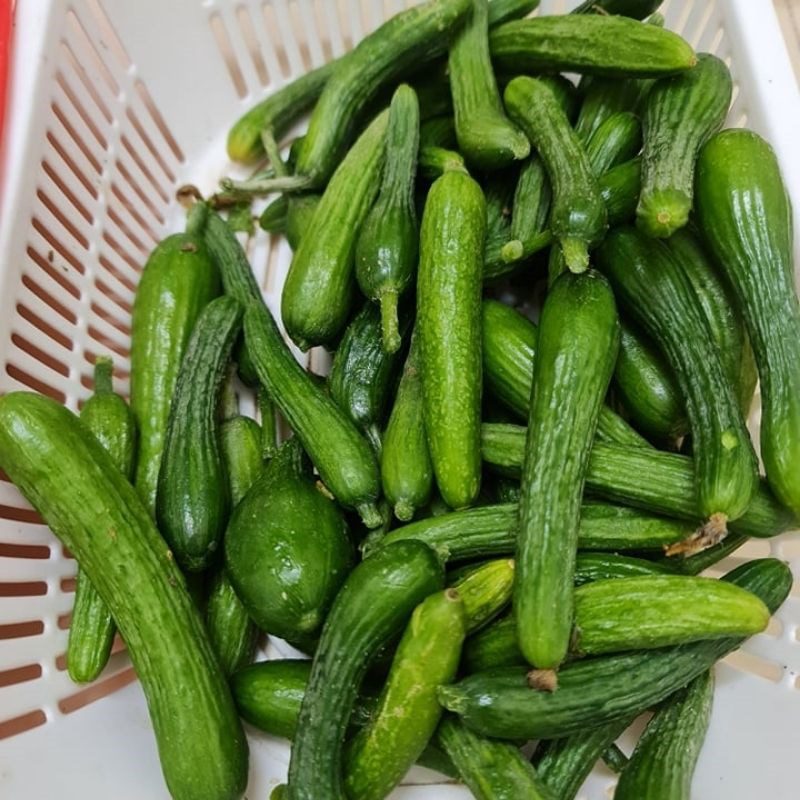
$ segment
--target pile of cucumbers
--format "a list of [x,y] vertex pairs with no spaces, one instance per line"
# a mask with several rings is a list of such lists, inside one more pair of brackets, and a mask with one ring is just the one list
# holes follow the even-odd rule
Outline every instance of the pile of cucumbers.
[[[715,663],[765,628],[792,588],[790,569],[776,558],[744,562],[718,579],[699,575],[747,542],[795,528],[800,509],[800,313],[794,280],[790,205],[773,150],[754,131],[721,129],[733,94],[729,68],[664,28],[656,0],[589,0],[567,15],[526,18],[537,0],[430,0],[396,15],[340,58],[301,77],[249,111],[229,131],[228,154],[255,172],[190,206],[184,231],[167,237],[150,255],[138,286],[132,317],[130,405],[113,389],[113,363],[97,358],[93,393],[77,415],[46,397],[18,391],[0,398],[0,465],[78,560],[80,568],[66,660],[73,681],[92,682],[105,668],[117,629],[127,646],[147,698],[168,790],[177,800],[228,800],[245,795],[249,753],[241,721],[293,742],[287,782],[272,794],[290,800],[382,800],[416,762],[464,783],[479,800],[570,800],[599,759],[620,774],[616,800],[686,800],[709,720]],[[257,216],[263,230],[287,237],[294,253],[276,313],[265,302],[239,235]],[[334,354],[329,376],[316,375],[300,364],[288,340],[302,351],[322,345]],[[252,663],[262,634],[284,639],[299,658]],[[637,715],[654,712],[629,758],[614,743]],[[746,421],[760,380],[762,477]],[[281,151],[281,139],[310,110],[307,132]],[[241,411],[255,395],[258,421]]]

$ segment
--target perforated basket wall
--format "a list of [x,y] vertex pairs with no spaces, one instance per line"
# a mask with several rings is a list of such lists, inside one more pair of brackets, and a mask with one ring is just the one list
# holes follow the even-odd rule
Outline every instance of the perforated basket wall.
[[[181,225],[182,213],[173,200],[176,188],[189,181],[207,192],[232,168],[224,156],[224,137],[230,124],[248,105],[310,68],[340,54],[409,2],[372,0],[139,0],[24,0],[18,3],[15,74],[6,154],[0,248],[0,392],[27,388],[48,394],[76,411],[87,394],[92,364],[99,353],[114,356],[119,390],[127,390],[131,302],[141,268],[154,243]],[[108,668],[94,685],[79,690],[66,676],[64,658],[74,587],[75,564],[4,475],[0,475],[0,796],[11,798],[159,798],[165,794],[144,702],[121,643],[117,643]],[[756,637],[719,668],[717,701],[695,784],[697,798],[788,800],[800,794],[794,758],[800,739],[800,598],[795,592],[765,633]],[[800,127],[797,94],[771,7],[742,0],[665,1],[667,26],[684,34],[697,49],[716,53],[730,64],[736,84],[729,124],[752,126],[774,142],[796,204],[800,204],[800,166],[794,140]],[[260,234],[248,243],[254,269],[270,306],[275,310],[290,255],[284,240]],[[263,797],[285,774],[289,751],[283,743],[251,731],[252,771],[248,797]],[[437,784],[435,774],[417,769],[393,798],[468,798],[460,786]],[[800,544],[790,536],[747,546],[718,571],[749,557],[772,554],[789,560],[800,575]],[[611,796],[613,777],[599,768],[583,789],[585,799]],[[543,1],[543,12],[563,12],[566,2]],[[267,657],[288,652],[281,643],[269,643]],[[315,370],[324,368],[325,356],[318,351],[311,356]]]

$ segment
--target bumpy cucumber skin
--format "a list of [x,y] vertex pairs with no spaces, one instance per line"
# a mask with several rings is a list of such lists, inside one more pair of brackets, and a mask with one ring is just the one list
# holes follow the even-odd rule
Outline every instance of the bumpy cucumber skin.
[[616,800],[638,800],[645,797],[654,800],[690,800],[692,777],[709,724],[714,690],[714,672],[703,672],[687,686],[667,699],[648,723],[620,777],[615,793]]
[[511,599],[514,579],[514,562],[510,559],[498,559],[478,566],[470,570],[451,585],[457,591],[463,602],[466,616],[467,631],[471,634],[483,627],[507,606]]
[[606,206],[609,226],[614,226],[631,221],[634,216],[639,193],[641,172],[641,161],[638,157],[613,168],[598,178],[598,187],[602,198]]
[[[745,512],[758,486],[757,460],[730,381],[723,370],[719,355],[709,335],[702,308],[691,284],[663,242],[648,239],[632,228],[618,228],[609,235],[598,251],[598,263],[610,280],[620,301],[630,314],[660,346],[677,380],[685,399],[694,445],[698,500],[703,518],[715,520],[719,514],[724,529],[725,520],[735,520]],[[647,308],[642,305],[642,298],[646,298]]]
[[[490,33],[490,47],[495,67],[520,72],[575,72],[625,78],[667,75],[681,72],[695,65],[696,58],[692,48],[678,35],[654,26],[617,16],[599,15],[546,16],[510,22],[498,27]],[[618,46],[621,41],[625,41],[625,47]]]
[[348,795],[363,800],[383,800],[400,781],[422,752],[437,727],[442,711],[436,696],[438,686],[449,682],[455,677],[467,628],[466,613],[463,600],[455,589],[446,589],[427,598],[416,608],[397,648],[387,680],[371,720],[353,739],[346,758],[347,768],[346,784]]
[[303,351],[312,346],[331,342],[342,329],[348,317],[355,288],[354,269],[356,238],[378,192],[379,178],[383,163],[388,112],[383,112],[374,119],[343,159],[328,183],[310,222],[315,235],[302,237],[292,260],[282,292],[281,315],[286,331]]
[[146,696],[169,792],[176,800],[235,800],[243,794],[247,779],[247,743],[227,687],[182,576],[138,495],[100,444],[68,410],[46,397],[17,391],[0,398],[0,465],[74,555],[109,608],[125,641]]
[[453,97],[455,123],[459,149],[471,166],[486,170],[500,169],[514,161],[526,157],[530,151],[530,144],[522,131],[508,119],[501,100],[491,63],[488,42],[488,0],[472,0],[472,12],[469,19],[455,35],[450,47],[448,64],[451,89]]
[[725,63],[711,54],[698,54],[696,66],[682,75],[656,82],[647,95],[643,113],[644,143],[642,158],[642,186],[637,212],[637,226],[649,236],[666,238],[686,224],[692,207],[695,164],[698,152],[703,143],[720,128],[727,114],[732,94],[732,78]]
[[622,111],[611,115],[601,123],[588,140],[586,147],[586,156],[593,174],[599,176],[616,166],[627,161],[636,156],[641,147],[641,124],[634,113],[626,111]]
[[384,496],[391,505],[397,518],[403,521],[409,521],[417,509],[424,507],[429,501],[433,487],[433,471],[423,418],[423,407],[421,381],[418,360],[418,345],[416,336],[412,336],[412,341],[389,420],[384,432],[380,460],[381,474]]
[[[440,702],[449,710],[458,713],[467,726],[486,736],[515,739],[556,738],[584,731],[588,725],[599,726],[624,716],[634,716],[660,702],[742,644],[742,637],[730,637],[674,647],[574,661],[560,671],[558,690],[552,693],[531,690],[525,669],[513,667],[481,673],[439,690]],[[787,597],[792,584],[791,570],[778,559],[762,559],[747,563],[723,578],[758,596],[773,614]]]
[[407,10],[393,17],[361,41],[352,52],[340,60],[334,74],[325,87],[312,113],[308,129],[297,159],[296,174],[308,177],[311,185],[322,185],[334,171],[341,158],[361,111],[374,97],[380,89],[410,69],[431,61],[446,50],[450,33],[465,18],[471,6],[471,0],[437,0]]
[[188,344],[175,389],[165,441],[158,486],[157,515],[160,530],[170,545],[177,561],[186,571],[199,571],[206,568],[218,549],[230,507],[230,498],[224,461],[220,447],[217,414],[217,404],[230,353],[241,328],[242,307],[234,298],[225,296],[212,301],[202,313]]
[[469,175],[450,171],[438,179],[429,190],[422,221],[417,299],[417,335],[419,339],[424,417],[433,468],[438,487],[446,503],[456,509],[470,505],[477,496],[480,485],[480,421],[482,388],[481,371],[481,321],[482,265],[486,220],[485,200],[480,187]]
[[535,146],[547,169],[552,191],[550,215],[550,229],[561,245],[568,267],[575,272],[585,270],[588,265],[588,249],[599,242],[607,228],[607,213],[585,153],[564,112],[549,87],[533,78],[517,77],[505,89],[504,99],[510,115],[522,128]]
[[443,587],[443,570],[432,550],[417,542],[393,544],[370,557],[355,568],[338,594],[325,623],[314,658],[307,691],[302,704],[297,734],[289,768],[289,800],[340,800],[344,795],[341,755],[343,738],[359,685],[370,659],[405,623],[416,605],[429,595]]
[[135,486],[151,515],[155,516],[158,477],[172,396],[185,349],[196,321],[203,308],[220,293],[220,280],[218,271],[201,239],[185,232],[168,237],[157,246],[148,259],[138,285],[132,312],[130,401],[139,434]]
[[[595,442],[586,474],[586,487],[593,493],[612,501],[683,519],[698,521],[702,518],[694,476],[695,470],[692,459],[681,455],[644,448],[623,447],[612,443]],[[797,526],[797,518],[776,500],[766,483],[761,481],[745,513],[729,526],[731,531],[759,538],[771,537]],[[506,424],[484,424],[482,430],[482,450],[484,459],[498,468],[505,474],[518,475],[524,455],[526,432],[524,428]]]
[[640,92],[640,88],[637,80],[625,80],[597,78],[593,78],[585,91],[578,117],[575,123],[575,131],[581,141],[588,142],[596,130],[611,116],[616,113],[633,111],[636,107]]
[[747,326],[761,382],[762,415],[761,420],[761,453],[769,483],[780,500],[796,514],[800,514],[800,353],[800,310],[795,287],[792,247],[792,220],[790,203],[774,153],[768,144],[753,132],[731,129],[714,136],[703,148],[698,161],[696,182],[698,219],[711,253],[732,289]]
[[253,354],[255,368],[260,380],[303,445],[320,474],[323,481],[336,498],[346,506],[358,508],[368,525],[375,528],[382,521],[374,505],[379,493],[378,467],[370,445],[334,401],[297,362],[282,337],[268,309],[261,302],[252,302],[245,313],[244,328],[247,347]]
[[414,193],[419,141],[419,105],[415,91],[406,85],[402,85],[395,91],[390,108],[386,137],[384,170],[379,196],[366,218],[358,236],[355,255],[357,282],[365,296],[380,303],[384,335],[384,350],[395,353],[401,342],[397,318],[397,301],[411,285],[417,265],[418,247],[418,228],[414,200]]

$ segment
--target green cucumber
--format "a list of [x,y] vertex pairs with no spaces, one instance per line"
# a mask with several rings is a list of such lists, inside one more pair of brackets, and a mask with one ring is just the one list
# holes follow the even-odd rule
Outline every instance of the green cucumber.
[[337,506],[317,488],[310,472],[303,463],[304,455],[297,439],[290,439],[263,470],[233,512],[225,534],[225,566],[230,581],[250,616],[262,630],[292,642],[305,642],[317,634],[336,595],[353,564],[353,554],[345,521]]
[[355,255],[355,271],[359,286],[366,297],[380,304],[384,349],[391,354],[399,349],[401,340],[397,316],[398,299],[406,292],[414,278],[418,252],[418,227],[414,202],[414,189],[419,143],[419,104],[413,89],[402,84],[394,93],[390,107],[387,127],[383,176],[379,195],[362,226],[357,239]]
[[219,668],[182,575],[138,495],[107,452],[71,412],[47,397],[25,392],[13,392],[0,398],[0,466],[61,540],[74,553],[83,570],[108,607],[122,635],[146,697],[168,791],[177,800],[236,800],[245,790],[248,768],[247,744],[225,680]]
[[429,190],[422,221],[417,299],[417,335],[419,339],[424,418],[434,474],[443,499],[453,508],[468,506],[477,498],[480,485],[481,338],[480,329],[480,303],[482,287],[482,265],[486,220],[485,200],[479,185],[465,173],[447,172]]
[[384,86],[391,84],[410,69],[431,61],[446,50],[450,33],[463,21],[471,5],[471,0],[438,0],[425,3],[397,14],[366,37],[346,56],[340,60],[336,69],[324,89],[312,113],[307,131],[297,159],[295,185],[320,186],[332,175],[344,152],[359,114]]
[[377,527],[383,521],[375,505],[379,492],[378,467],[370,445],[335,402],[298,363],[283,339],[271,314],[263,303],[253,301],[245,312],[244,327],[247,346],[253,356],[255,369],[261,382],[308,453],[322,480],[334,496],[346,506],[356,508],[368,527]]
[[383,549],[357,566],[342,587],[327,618],[314,657],[308,686],[302,705],[289,768],[289,800],[340,800],[344,795],[341,755],[343,738],[361,680],[371,657],[403,628],[414,608],[427,596],[443,587],[443,571],[433,551],[418,542],[403,542]]
[[194,232],[167,237],[150,254],[138,284],[133,306],[131,328],[131,373],[130,402],[136,421],[139,437],[135,482],[136,489],[153,517],[155,513],[158,478],[171,401],[180,366],[186,346],[200,312],[220,291],[219,273],[202,241]]
[[[97,678],[108,662],[116,628],[108,607],[79,566],[67,650],[67,666],[70,679],[79,683],[91,682]],[[86,402],[81,411],[81,421],[91,432],[108,453],[116,466],[129,480],[132,476],[135,462],[136,428],[132,413],[122,397],[113,391],[113,361],[106,357],[97,357],[94,369],[94,393]]]
[[233,126],[229,132],[227,142],[227,154],[234,161],[249,164],[259,161],[265,155],[261,135],[264,130],[270,130],[276,139],[280,138],[318,98],[329,79],[338,68],[341,59],[336,59],[304,74],[281,88],[246,112]]
[[542,785],[529,761],[523,757],[518,748],[511,744],[481,737],[466,727],[454,715],[445,715],[439,725],[435,739],[454,763],[463,781],[477,800],[552,800],[552,796]]
[[[514,552],[517,532],[518,508],[516,502],[499,505],[488,505],[427,518],[397,528],[385,536],[376,546],[383,546],[395,541],[414,539],[424,542],[434,549],[445,562],[454,562],[475,558],[507,555]],[[583,503],[578,538],[578,547],[585,550],[660,550],[683,540],[697,529],[695,523],[647,514],[637,509],[594,503]]]
[[[490,34],[490,50],[496,67],[517,72],[572,72],[628,78],[667,75],[681,72],[695,65],[696,58],[691,46],[676,34],[658,27],[622,17],[603,15],[566,15],[562,16],[547,16],[509,22],[494,29]],[[620,42],[625,42],[625,47],[620,47]]]
[[383,112],[374,119],[340,163],[327,186],[309,223],[315,235],[302,237],[293,258],[282,291],[281,314],[285,329],[303,351],[312,346],[331,342],[344,327],[351,307],[354,285],[354,266],[356,239],[377,194],[383,161],[388,112]]
[[[508,408],[521,418],[527,418],[530,403],[538,335],[536,326],[519,312],[495,300],[485,299],[482,308],[482,319],[483,371],[486,388]],[[598,436],[606,440],[633,446],[648,446],[648,443],[607,406],[602,406],[598,423]]]
[[286,237],[292,251],[296,252],[304,233],[311,229],[311,222],[321,199],[322,195],[314,192],[306,192],[289,196],[286,223]]
[[733,533],[729,535],[720,543],[693,555],[687,556],[680,554],[674,556],[668,555],[661,559],[661,563],[666,565],[674,572],[689,575],[697,575],[720,561],[737,550],[749,539],[745,535]]
[[397,518],[403,521],[411,520],[416,510],[425,506],[430,498],[433,486],[433,472],[423,419],[422,392],[418,361],[418,338],[413,334],[411,344],[388,423],[384,432],[380,458],[382,485],[385,498],[391,505]]
[[530,144],[521,130],[507,118],[492,67],[488,43],[489,0],[472,0],[472,12],[469,19],[455,35],[450,46],[448,64],[453,101],[456,132],[459,148],[470,165],[484,170],[499,169],[527,156],[530,151]]
[[675,440],[689,431],[683,399],[674,377],[655,344],[644,334],[625,322],[621,322],[620,351],[615,369],[614,386],[618,397],[636,427],[647,435],[658,439]]
[[[257,630],[231,583],[225,569],[221,566],[212,578],[205,610],[206,627],[210,641],[217,655],[224,673],[228,676],[251,662],[256,644]],[[262,430],[255,421],[247,417],[237,415],[223,422],[220,429],[220,439],[228,478],[232,508],[236,507],[247,492],[262,468]]]
[[453,149],[457,147],[457,141],[455,131],[455,125],[453,117],[449,115],[441,115],[429,119],[420,124],[419,137],[419,148],[428,147],[435,147]]
[[279,434],[276,408],[267,391],[259,388],[257,400],[261,425],[261,443],[262,461],[271,459],[277,451]]
[[610,381],[618,349],[619,325],[613,296],[607,281],[595,272],[578,275],[565,274],[553,286],[542,309],[530,407],[528,435],[521,479],[520,519],[516,553],[517,571],[514,593],[514,606],[521,649],[530,663],[541,669],[554,669],[562,662],[568,648],[572,619],[572,577],[577,544],[584,477],[602,403]]
[[208,567],[218,548],[231,506],[224,461],[220,448],[217,415],[217,404],[229,356],[241,327],[242,308],[235,299],[225,296],[212,301],[201,314],[188,345],[179,374],[171,408],[158,484],[157,517],[160,529],[180,566],[187,571],[201,571]]
[[506,558],[487,562],[471,569],[467,573],[451,584],[452,588],[457,591],[463,602],[466,616],[467,632],[471,634],[478,630],[488,623],[507,606],[511,599],[514,577],[514,561]]
[[665,238],[687,223],[692,206],[695,164],[699,150],[705,141],[721,127],[727,114],[732,94],[732,79],[726,64],[714,55],[701,52],[694,67],[681,75],[656,82],[647,95],[643,112],[644,146],[642,157],[642,185],[637,212],[637,226],[649,236]]
[[[632,717],[655,705],[713,666],[715,662],[739,647],[744,640],[740,637],[730,637],[652,650],[600,657],[572,662],[560,670],[558,691],[531,691],[526,668],[511,667],[474,675],[454,685],[439,688],[439,700],[448,710],[458,713],[466,725],[484,736],[518,739],[565,737],[624,717]],[[762,559],[747,563],[728,574],[724,579],[758,596],[773,614],[791,591],[792,578],[790,569],[777,559]]]
[[693,441],[699,508],[708,525],[700,537],[713,543],[724,535],[727,521],[738,519],[747,509],[758,483],[756,458],[730,381],[724,371],[716,348],[709,334],[702,307],[691,283],[667,247],[661,242],[648,239],[632,228],[618,228],[610,234],[598,250],[598,263],[610,279],[620,301],[632,316],[659,345],[675,375],[685,400]]
[[348,795],[363,800],[382,800],[392,791],[423,751],[437,727],[442,711],[436,696],[437,687],[454,679],[460,658],[462,645],[467,631],[464,603],[456,589],[447,589],[430,596],[415,609],[397,648],[388,677],[371,720],[352,740],[346,756],[346,787]]
[[514,19],[525,17],[531,12],[538,7],[540,0],[490,0],[489,5],[489,24],[490,28]]
[[468,638],[465,643],[463,655],[463,668],[466,675],[480,673],[501,667],[518,666],[524,666],[526,662],[519,648],[516,632],[516,623],[513,613],[509,613],[478,633]]
[[[695,470],[692,459],[682,455],[657,451],[651,448],[631,448],[603,442],[595,442],[586,474],[586,488],[591,492],[612,501],[683,519],[698,521],[702,518],[694,476]],[[775,499],[766,483],[762,481],[745,513],[730,526],[731,531],[760,538],[772,537],[797,525],[796,517]],[[484,424],[482,431],[483,458],[507,474],[519,474],[524,452],[526,433],[523,427],[501,424]]]
[[289,203],[289,195],[279,195],[276,199],[271,202],[264,210],[259,217],[259,227],[268,233],[285,233],[287,222]]
[[654,800],[690,800],[692,778],[709,723],[713,699],[714,681],[713,670],[702,673],[684,688],[672,695],[658,708],[642,734],[628,763],[623,770],[614,794],[617,800],[638,800],[645,797]]
[[419,174],[429,180],[434,180],[449,171],[457,171],[467,173],[463,158],[460,154],[452,150],[440,147],[427,145],[420,148],[418,162]]
[[733,292],[746,324],[761,382],[761,454],[769,483],[778,498],[796,514],[800,513],[800,357],[800,308],[796,293],[793,262],[791,206],[774,152],[763,139],[750,131],[730,130],[712,137],[702,150],[698,161],[696,183],[698,220],[712,255]]
[[595,77],[591,79],[584,92],[580,110],[574,127],[578,138],[583,142],[588,142],[603,122],[616,113],[623,112],[632,112],[636,107],[640,94],[640,81],[633,79],[625,80]]
[[[389,396],[395,384],[399,353],[387,350],[383,345],[381,312],[375,304],[367,302],[347,327],[336,351],[328,379],[331,396],[357,427],[362,430],[376,449],[380,449],[380,433]],[[404,327],[397,329],[398,336]]]
[[578,552],[576,559],[576,568],[574,582],[575,586],[581,586],[591,582],[659,574],[672,574],[673,572],[666,559],[660,561],[652,561],[640,558],[605,552]]
[[535,146],[547,169],[552,191],[552,196],[549,225],[553,236],[558,240],[568,267],[574,271],[582,271],[588,267],[588,249],[597,244],[604,234],[607,224],[606,210],[586,157],[566,115],[548,86],[534,78],[520,77],[511,81],[505,90],[504,99],[510,115],[522,128]]

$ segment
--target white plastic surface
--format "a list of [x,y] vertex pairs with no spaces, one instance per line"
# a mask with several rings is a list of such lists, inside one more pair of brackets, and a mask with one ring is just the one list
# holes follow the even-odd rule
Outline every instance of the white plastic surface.
[[[16,47],[0,223],[0,392],[28,387],[53,394],[74,410],[86,395],[95,354],[114,355],[120,391],[127,385],[130,304],[140,268],[153,244],[178,226],[183,214],[172,200],[177,187],[190,181],[206,192],[233,169],[225,158],[224,139],[229,126],[247,107],[300,73],[342,52],[405,4],[397,0],[138,0],[23,0],[17,4]],[[132,800],[166,797],[144,701],[123,651],[117,653],[99,682],[85,690],[70,683],[63,664],[75,564],[6,480],[0,482],[0,737],[0,796],[6,798],[64,798]],[[694,782],[696,799],[789,800],[800,795],[796,761],[800,738],[800,597],[795,591],[767,632],[752,639],[720,669],[711,729]],[[715,52],[729,62],[737,87],[729,124],[752,127],[773,142],[797,210],[800,206],[800,100],[771,5],[750,0],[667,0],[663,6],[669,28],[682,33],[698,50]],[[289,754],[285,744],[251,731],[251,798],[262,798],[284,777]],[[260,234],[249,246],[254,269],[274,312],[290,255],[286,243]],[[470,797],[464,788],[435,784],[435,774],[417,769],[393,799],[444,800]],[[790,536],[753,544],[720,567],[726,569],[747,557],[771,554],[788,559],[800,575],[800,541]],[[610,796],[613,776],[598,768],[580,795],[595,800]],[[569,3],[543,0],[542,12],[562,12]],[[284,645],[272,642],[265,653],[274,657]],[[312,366],[321,367],[323,356],[315,352]]]

